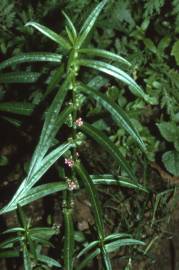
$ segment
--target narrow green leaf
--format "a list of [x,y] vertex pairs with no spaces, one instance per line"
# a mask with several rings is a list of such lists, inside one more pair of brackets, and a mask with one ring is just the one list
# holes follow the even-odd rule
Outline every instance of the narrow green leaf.
[[33,242],[32,236],[28,233],[26,236],[26,242],[28,242],[28,245],[29,253],[32,254],[33,258],[36,260],[37,260],[37,256],[36,247],[37,246],[35,242],[34,240]]
[[63,11],[64,12],[62,12],[65,17],[67,21],[68,28],[72,37],[72,40],[71,40],[73,44],[75,42],[77,35],[77,33],[75,27],[73,23],[67,14]]
[[132,245],[144,245],[146,244],[142,241],[136,240],[137,239],[132,239],[128,238],[130,239],[120,239],[109,243],[105,245],[107,252],[113,252],[119,249],[120,247]]
[[103,133],[91,125],[86,123],[84,123],[80,128],[81,130],[91,137],[100,144],[101,144],[104,149],[110,154],[113,156],[113,157],[126,172],[132,180],[136,181],[136,178],[134,174],[126,161],[120,152],[117,146],[109,140],[107,136]]
[[5,112],[13,113],[21,115],[30,116],[34,109],[34,105],[32,103],[26,102],[1,102],[0,105],[0,111]]
[[29,178],[30,179],[32,174],[37,170],[41,162],[41,161],[47,152],[57,132],[64,122],[66,118],[72,110],[72,106],[67,107],[63,112],[59,118],[59,112],[60,110],[68,90],[68,87],[70,82],[70,78],[67,77],[63,84],[58,91],[51,104],[45,116],[45,120],[42,131],[41,133],[39,142],[32,157],[31,161],[27,178]]
[[33,228],[29,229],[29,234],[30,232],[31,236],[40,237],[41,239],[45,239],[48,240],[57,233],[57,229],[52,227],[35,227],[37,228]]
[[8,258],[19,257],[20,255],[18,251],[10,250],[11,249],[4,251],[0,251],[0,258]]
[[40,75],[40,73],[34,72],[11,72],[9,73],[3,73],[5,74],[1,73],[0,76],[0,83],[33,83],[37,81]]
[[1,116],[1,118],[5,120],[14,126],[18,128],[21,127],[22,122],[21,121],[14,118],[5,116]]
[[83,255],[85,254],[83,253],[86,253],[97,246],[100,242],[101,241],[97,240],[95,241],[94,241],[90,243],[84,248],[83,248],[77,256],[77,258],[79,258]]
[[71,47],[67,40],[65,39],[60,35],[56,33],[52,30],[47,27],[35,22],[29,22],[24,26],[31,26],[35,28],[50,39],[62,46],[63,48],[69,50]]
[[87,93],[89,95],[102,105],[108,112],[110,112],[113,118],[118,125],[123,127],[128,133],[130,135],[131,135],[134,140],[139,144],[140,148],[144,151],[146,151],[146,148],[144,143],[138,132],[131,122],[127,114],[116,104],[107,97],[98,91],[84,85],[80,85],[79,88],[79,89],[83,91],[83,93]]
[[105,174],[101,175],[91,175],[92,180],[95,185],[118,185],[124,187],[141,191],[149,193],[148,192],[150,191],[143,186],[143,185],[136,183],[138,184],[136,184],[129,179],[124,177],[115,177],[112,175]]
[[64,253],[64,261],[65,269],[68,270],[72,270],[73,268],[73,262],[74,244],[74,233],[73,224],[72,213],[72,209],[70,209],[66,208],[65,210],[64,208],[64,214],[65,232],[65,236]]
[[19,187],[17,191],[9,203],[4,208],[0,210],[0,214],[9,212],[15,209],[16,209],[18,203],[22,202],[25,206],[26,202],[31,199],[29,199],[29,196],[27,196],[27,201],[24,199],[24,198],[29,191],[30,194],[30,188],[31,190],[32,186],[36,184],[37,182],[53,164],[67,151],[72,147],[71,143],[67,143],[58,147],[52,151],[42,160],[38,170],[32,175],[30,179],[29,178],[25,178]]
[[120,69],[112,65],[101,61],[95,60],[80,59],[79,61],[78,59],[78,64],[82,66],[89,67],[107,74],[123,82],[129,86],[130,86],[130,89],[133,93],[134,94],[145,99],[146,100],[148,100],[148,97],[138,85],[127,73]]
[[42,262],[46,264],[51,267],[55,267],[60,268],[62,267],[60,263],[54,259],[48,256],[43,255],[39,254],[38,255],[38,261]]
[[31,236],[32,241],[36,242],[36,244],[40,244],[45,246],[54,248],[54,245],[49,241],[43,238],[38,237],[34,236]]
[[6,230],[1,233],[3,234],[7,234],[17,232],[15,233],[19,232],[23,232],[26,230],[24,228],[20,227],[14,227],[16,228],[11,228]]
[[[145,243],[141,241],[133,239],[121,239],[105,244],[106,252],[113,252],[117,250],[122,247],[132,245],[145,245]],[[87,256],[86,255],[84,259],[78,266],[78,270],[80,270],[87,266],[90,262],[93,259],[98,255],[102,252],[101,251],[100,248],[97,248],[97,249]]]
[[101,252],[105,268],[105,270],[112,270],[112,267],[110,259],[109,254],[106,249],[104,245],[101,249]]
[[10,66],[10,67],[17,64],[28,62],[53,62],[60,63],[62,58],[62,56],[58,54],[54,53],[40,52],[34,52],[30,53],[26,53],[15,56],[12,57],[0,63],[0,70],[1,70]]
[[30,257],[30,255],[27,249],[26,245],[23,245],[23,256],[24,266],[24,270],[32,270],[31,262]]
[[101,49],[89,48],[83,48],[79,50],[79,54],[80,53],[84,54],[88,56],[90,55],[110,59],[108,60],[114,61],[120,64],[124,64],[128,66],[131,66],[131,63],[129,62],[124,58],[119,55],[109,51]]
[[125,237],[130,237],[130,234],[124,233],[116,233],[109,235],[106,237],[105,238],[105,243],[107,241],[111,241],[117,239]]
[[83,182],[85,186],[87,192],[90,198],[90,199],[92,206],[92,211],[94,212],[95,220],[97,228],[99,239],[104,239],[104,229],[102,212],[98,196],[94,185],[91,179],[83,165],[78,162],[76,162],[75,167],[75,171],[76,169],[77,173]]
[[27,226],[27,219],[25,214],[22,208],[18,203],[17,205],[17,210],[16,210],[18,222],[19,222],[20,226],[26,230]]
[[102,252],[101,251],[100,248],[95,249],[92,253],[88,254],[90,255],[85,256],[84,260],[80,263],[79,262],[78,269],[78,270],[85,269],[83,268],[87,269],[84,267],[87,267],[92,260],[98,255]]
[[43,96],[43,101],[55,87],[60,81],[61,80],[64,73],[64,65],[62,64],[55,70],[54,71],[54,72],[52,76],[50,78],[48,82],[47,90],[45,92]]
[[24,196],[19,200],[19,204],[22,206],[26,205],[34,201],[42,198],[51,194],[67,189],[67,185],[64,181],[63,183],[59,182],[53,182],[55,183],[45,184],[41,185],[33,188],[28,191],[25,196]]
[[87,18],[82,27],[79,33],[79,34],[76,45],[77,45],[77,48],[80,48],[83,43],[87,37],[95,23],[100,13],[107,2],[107,0],[103,0],[96,6]]
[[7,239],[4,241],[0,243],[0,248],[5,248],[12,247],[13,244],[17,242],[20,242],[22,239],[22,237],[18,237],[20,236],[16,237],[12,237],[8,239]]

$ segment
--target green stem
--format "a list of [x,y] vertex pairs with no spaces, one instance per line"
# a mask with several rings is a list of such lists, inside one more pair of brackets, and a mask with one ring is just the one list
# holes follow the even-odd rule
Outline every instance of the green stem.
[[[63,211],[64,215],[65,231],[64,255],[64,265],[66,270],[72,270],[73,268],[73,263],[74,243],[74,239],[73,218],[73,194],[72,190],[69,190],[64,192],[64,206]],[[74,143],[76,140],[76,129],[74,124],[76,120],[77,115],[76,100],[76,79],[78,67],[76,65],[76,60],[77,54],[75,49],[74,48],[71,52],[68,63],[67,64],[67,75],[68,73],[71,79],[70,88],[72,91],[72,101],[73,105],[72,120],[72,136]],[[75,161],[76,159],[76,147],[74,147],[72,151],[72,160]],[[75,172],[72,167],[71,176],[73,182],[76,178]]]

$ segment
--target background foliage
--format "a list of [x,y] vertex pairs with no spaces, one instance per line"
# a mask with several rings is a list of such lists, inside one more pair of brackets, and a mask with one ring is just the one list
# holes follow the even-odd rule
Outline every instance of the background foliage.
[[[150,105],[138,98],[134,98],[121,83],[115,83],[107,78],[97,77],[94,71],[92,75],[80,75],[85,81],[90,81],[90,85],[101,89],[110,97],[126,110],[131,120],[137,127],[147,147],[150,163],[145,160],[134,143],[124,130],[118,129],[112,125],[108,127],[107,123],[111,123],[110,117],[106,115],[102,107],[97,103],[90,103],[84,114],[88,112],[88,117],[92,119],[96,127],[107,132],[112,141],[119,146],[126,158],[130,160],[139,177],[144,180],[151,189],[151,194],[146,198],[144,203],[148,210],[141,207],[140,202],[144,200],[144,196],[138,194],[137,201],[133,204],[133,199],[136,194],[132,193],[129,200],[129,194],[122,190],[111,198],[109,190],[105,191],[107,200],[105,214],[109,216],[109,208],[113,209],[113,215],[122,216],[122,210],[114,210],[114,201],[118,200],[119,205],[124,200],[122,209],[128,209],[124,219],[119,228],[137,236],[142,233],[149,244],[160,231],[160,227],[164,220],[168,220],[171,208],[164,209],[173,194],[174,189],[169,189],[168,185],[178,181],[179,173],[179,112],[178,108],[179,96],[178,90],[179,86],[178,68],[179,62],[179,0],[170,1],[164,0],[137,1],[111,0],[105,8],[97,23],[96,27],[90,41],[91,46],[107,49],[123,56],[132,63],[131,74],[153,99]],[[63,30],[65,22],[62,13],[63,9],[73,20],[74,24],[79,27],[95,4],[101,1],[81,0],[74,1],[70,0],[18,1],[2,0],[0,8],[0,53],[3,60],[20,52],[43,51],[49,51],[60,52],[54,45],[38,33],[34,34],[34,30],[23,25],[31,20],[44,24],[59,32]],[[0,87],[0,102],[17,101],[30,102],[34,107],[43,100],[48,79],[42,79],[36,85],[22,86],[12,86],[6,85]],[[40,122],[40,118],[24,118],[24,116],[13,116],[2,108],[1,112],[2,121],[1,125],[11,131],[13,123],[16,127],[15,135],[20,133],[24,139],[24,143],[28,142],[31,147],[35,142],[33,135],[39,131],[37,127]],[[12,167],[13,161],[7,151],[1,151],[0,161],[4,174]],[[36,71],[42,70],[45,78],[52,74],[52,70],[48,65],[44,67],[36,65]],[[159,179],[157,185],[153,180],[154,171],[158,173],[163,180]],[[28,164],[28,155],[19,160],[19,166],[23,166],[24,160]],[[139,255],[141,250],[129,250],[130,256]],[[93,160],[99,160],[99,156],[93,156],[91,148],[86,147]],[[103,158],[100,166],[95,170],[104,170]],[[0,146],[4,148],[11,138],[8,139]],[[31,71],[31,66],[27,65],[26,70]],[[18,138],[16,147],[20,147]],[[95,162],[91,162],[91,167],[95,166]],[[112,221],[111,227],[116,226]],[[29,154],[30,149],[25,148]],[[24,126],[19,130],[18,126]],[[117,169],[113,165],[114,172]],[[146,212],[150,213],[146,218]],[[151,224],[152,231],[149,230]]]

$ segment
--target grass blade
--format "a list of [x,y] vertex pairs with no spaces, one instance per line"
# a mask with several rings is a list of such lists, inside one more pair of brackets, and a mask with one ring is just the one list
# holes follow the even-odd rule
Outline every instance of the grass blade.
[[63,47],[63,48],[68,50],[72,47],[71,46],[66,39],[65,39],[60,35],[56,33],[52,30],[47,27],[35,22],[29,22],[24,26],[31,26],[33,27],[46,36],[50,39],[52,40]]
[[95,23],[100,13],[107,2],[107,0],[104,0],[100,2],[93,10],[84,23],[79,33],[79,37],[78,37],[76,45],[77,45],[77,48],[80,48],[83,43],[87,37]]
[[78,61],[79,65],[95,69],[111,76],[123,82],[129,86],[130,86],[130,90],[133,91],[131,92],[137,96],[144,98],[146,100],[148,100],[148,97],[139,86],[127,73],[120,69],[110,64],[101,61],[95,60],[91,60],[81,59]]
[[102,105],[112,116],[115,121],[118,125],[123,127],[132,138],[137,142],[141,149],[145,152],[146,150],[145,144],[135,128],[131,122],[128,116],[122,109],[122,108],[109,99],[109,98],[98,91],[84,85],[80,85],[79,88],[79,89],[83,91],[83,93],[87,93],[89,95]]
[[22,122],[21,121],[14,118],[5,116],[2,116],[0,117],[14,126],[18,128],[21,127]]
[[84,123],[80,128],[82,131],[91,137],[97,142],[102,145],[103,149],[104,147],[106,151],[113,156],[113,157],[125,171],[129,176],[132,180],[136,181],[136,177],[120,152],[117,146],[109,140],[107,136],[103,133],[91,125],[86,123]]
[[14,65],[23,63],[28,62],[53,62],[60,63],[62,58],[62,56],[58,54],[54,53],[38,52],[35,52],[31,53],[26,53],[11,57],[11,58],[4,61],[0,63],[0,70],[1,70],[10,66],[10,67]]
[[108,60],[114,61],[120,64],[124,64],[130,67],[131,65],[131,63],[129,62],[124,58],[112,52],[105,50],[101,49],[89,48],[83,48],[79,50],[79,54],[80,53],[84,54],[88,56],[90,55],[110,59]]
[[2,74],[1,72],[0,77],[0,83],[9,83],[7,84],[12,83],[33,83],[37,81],[40,76],[40,73],[34,72],[9,72],[11,73],[6,73]]

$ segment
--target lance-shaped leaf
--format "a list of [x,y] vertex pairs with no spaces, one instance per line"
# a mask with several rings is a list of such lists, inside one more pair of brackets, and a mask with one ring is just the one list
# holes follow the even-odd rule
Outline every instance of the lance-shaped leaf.
[[14,227],[16,228],[11,228],[6,230],[1,233],[3,234],[7,234],[17,232],[15,233],[20,232],[25,232],[25,229],[21,227]]
[[58,84],[62,78],[62,77],[64,73],[64,64],[61,64],[59,68],[58,66],[58,68],[54,70],[54,72],[49,79],[48,82],[47,90],[45,92],[42,99],[44,100],[49,94],[53,89],[54,91],[55,86],[58,85]]
[[33,83],[37,81],[40,75],[40,73],[34,72],[11,72],[9,73],[3,73],[5,74],[1,73],[0,76],[0,83]]
[[60,35],[56,33],[52,30],[47,27],[35,22],[29,22],[24,26],[31,26],[38,30],[39,31],[50,39],[52,40],[63,47],[63,48],[68,50],[72,47],[71,46],[67,40]]
[[132,235],[125,233],[115,233],[110,235],[109,234],[106,238],[105,236],[105,241],[103,242],[111,241],[116,239],[120,239],[125,237],[129,237]]
[[98,235],[100,240],[104,239],[104,229],[102,212],[98,196],[97,192],[91,178],[90,177],[87,172],[83,165],[78,162],[76,162],[75,165],[75,169],[77,173],[83,182],[90,199],[92,206],[92,210],[94,214],[96,224]]
[[127,114],[123,111],[121,107],[116,104],[106,96],[98,91],[95,90],[91,88],[81,84],[78,88],[89,95],[102,105],[112,116],[115,121],[118,125],[123,127],[132,137],[139,145],[142,150],[145,151],[146,151],[145,145],[142,139],[137,131],[131,122]]
[[[110,253],[115,251],[122,247],[126,246],[135,245],[145,245],[145,243],[141,241],[134,239],[128,238],[130,239],[121,239],[111,242],[107,244],[105,244],[106,251]],[[78,270],[84,269],[91,261],[93,259],[98,255],[102,252],[101,251],[99,247],[92,252],[92,253],[87,256],[86,255],[84,259],[78,266]]]
[[104,174],[102,175],[91,175],[91,178],[94,184],[97,185],[117,185],[128,188],[133,189],[144,192],[149,193],[149,190],[147,188],[140,184],[136,184],[129,179],[124,177],[115,177],[112,175],[108,174]]
[[123,82],[129,86],[130,86],[130,89],[133,93],[134,94],[147,100],[148,98],[148,97],[139,86],[127,73],[120,69],[119,68],[107,63],[101,61],[95,60],[82,59],[78,60],[78,62],[79,65],[95,69],[111,76]]
[[57,234],[57,229],[54,227],[37,227],[35,228],[30,228],[29,231],[32,236],[40,237],[40,238],[48,240],[54,235]]
[[[10,202],[4,209],[3,207],[2,212],[10,211],[15,209],[17,202],[21,199],[22,195],[24,196],[29,189],[35,184],[46,171],[45,168],[50,164],[47,159],[47,157],[42,161],[43,158],[51,145],[52,142],[61,125],[63,124],[67,116],[72,110],[72,106],[67,107],[59,117],[58,114],[68,89],[68,80],[66,80],[60,90],[56,95],[47,113],[45,121],[41,135],[40,140],[33,155],[30,166],[28,175],[21,184]],[[60,156],[56,160],[56,158],[52,156],[51,160],[55,162]],[[53,151],[52,155],[55,153]],[[49,153],[48,158],[50,158]],[[47,161],[47,166],[46,163],[46,159]],[[1,215],[1,210],[0,213]]]
[[[67,116],[71,111],[73,109],[69,106],[62,114],[59,118],[59,112],[60,110],[68,90],[69,83],[69,79],[68,77],[58,91],[51,104],[45,116],[45,120],[42,131],[41,133],[39,142],[36,148],[31,161],[27,178],[30,178],[33,173],[37,170],[40,163],[43,158],[47,152],[57,132],[64,122]],[[57,121],[58,117],[59,119],[57,124]]]
[[63,11],[64,12],[62,12],[66,19],[67,23],[67,27],[68,31],[67,33],[71,42],[72,42],[73,45],[76,39],[77,35],[77,33],[75,27],[73,23],[67,14]]
[[24,196],[19,200],[19,204],[22,206],[26,205],[34,201],[42,198],[49,195],[60,191],[68,189],[67,188],[67,183],[65,182],[53,182],[55,183],[44,184],[33,188],[28,191],[25,196]]
[[28,62],[53,62],[60,63],[62,58],[62,56],[58,54],[54,53],[38,52],[34,52],[32,53],[26,53],[15,56],[12,57],[0,63],[0,70],[1,70],[10,66],[10,67],[14,65],[23,63]]
[[120,152],[118,148],[114,143],[110,141],[106,135],[91,125],[86,123],[84,123],[80,128],[81,130],[91,137],[103,147],[107,152],[113,156],[113,157],[126,172],[132,180],[136,181],[136,178],[133,172],[124,158]]
[[30,258],[30,254],[25,244],[23,246],[23,256],[24,266],[24,270],[32,270],[31,259]]
[[73,224],[72,213],[72,209],[65,208],[63,211],[64,211],[64,215],[65,231],[65,235],[64,252],[64,259],[65,269],[68,270],[72,270],[73,268],[73,262],[74,244],[74,233]]
[[21,115],[30,116],[33,111],[35,106],[31,103],[27,102],[1,102],[0,105],[0,111],[6,112],[13,113]]
[[97,240],[95,241],[94,241],[90,243],[84,248],[83,248],[77,256],[77,258],[79,258],[83,255],[88,252],[92,249],[93,249],[99,245],[100,241],[101,240]]
[[44,255],[38,254],[38,261],[42,262],[51,267],[55,267],[60,268],[62,267],[60,263],[54,259],[48,256]]
[[19,237],[12,237],[0,243],[0,249],[3,248],[1,249],[7,248],[11,246],[13,246],[14,243],[22,241],[22,237],[18,236]]
[[105,246],[106,245],[102,246],[101,251],[102,256],[105,268],[105,270],[112,270],[112,267],[108,251],[107,251]]
[[111,242],[105,245],[107,251],[109,252],[113,252],[119,249],[120,247],[132,245],[144,245],[146,244],[142,241],[134,239],[128,238],[130,239],[121,239],[114,241]]
[[60,146],[55,149],[42,160],[39,169],[29,178],[25,178],[21,184],[17,191],[10,202],[9,202],[7,206],[0,210],[0,214],[9,212],[15,209],[16,209],[18,202],[20,205],[20,202],[25,203],[23,197],[25,197],[27,193],[31,191],[30,190],[37,182],[46,172],[62,155],[72,147],[71,143],[67,143]]
[[87,37],[95,23],[100,13],[107,2],[107,0],[103,0],[96,6],[87,18],[82,27],[79,33],[78,38],[76,44],[77,48],[80,48],[83,43]]
[[128,66],[131,66],[131,63],[129,62],[124,58],[119,55],[109,51],[101,49],[89,48],[83,48],[79,50],[79,54],[80,53],[84,54],[88,56],[90,55],[94,56],[108,59],[112,61],[114,61],[120,64],[124,64]]

